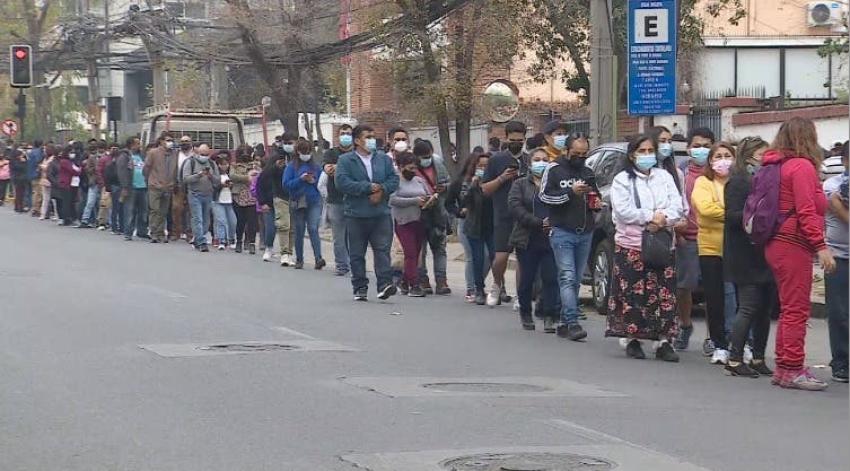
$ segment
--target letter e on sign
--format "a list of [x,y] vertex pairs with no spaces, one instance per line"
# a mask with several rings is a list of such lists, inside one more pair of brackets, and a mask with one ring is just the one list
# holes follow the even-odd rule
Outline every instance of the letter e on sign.
[[634,19],[635,43],[641,44],[654,43],[666,43],[669,41],[668,18],[668,11],[665,9],[635,9]]

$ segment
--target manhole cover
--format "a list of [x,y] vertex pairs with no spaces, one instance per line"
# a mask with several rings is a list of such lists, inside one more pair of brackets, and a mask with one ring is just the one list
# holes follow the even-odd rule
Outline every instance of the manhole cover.
[[276,343],[226,343],[222,344],[205,345],[197,347],[198,350],[211,351],[242,352],[284,351],[296,350],[300,348],[299,346],[290,344]]
[[421,385],[424,388],[438,391],[455,392],[494,393],[536,393],[549,391],[550,388],[543,386],[531,384],[516,383],[486,382],[443,382],[439,383],[429,383]]
[[507,454],[482,454],[460,457],[443,462],[442,466],[449,471],[601,471],[614,469],[617,465],[604,459],[589,456],[567,453],[511,453]]

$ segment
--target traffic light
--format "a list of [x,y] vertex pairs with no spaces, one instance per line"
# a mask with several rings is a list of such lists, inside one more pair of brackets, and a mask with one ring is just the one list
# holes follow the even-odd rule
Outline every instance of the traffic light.
[[10,83],[11,87],[24,88],[33,86],[32,61],[32,49],[30,45],[10,45]]

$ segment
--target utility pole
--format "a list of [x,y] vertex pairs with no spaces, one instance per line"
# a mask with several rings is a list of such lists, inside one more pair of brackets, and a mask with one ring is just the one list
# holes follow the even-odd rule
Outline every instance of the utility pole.
[[613,141],[615,137],[616,125],[616,114],[615,67],[616,59],[613,52],[611,13],[612,9],[611,0],[591,0],[591,46],[590,127],[590,142],[593,146]]

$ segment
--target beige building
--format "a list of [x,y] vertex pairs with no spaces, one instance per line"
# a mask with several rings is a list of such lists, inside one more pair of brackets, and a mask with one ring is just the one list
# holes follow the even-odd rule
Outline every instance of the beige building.
[[723,14],[718,18],[709,18],[704,40],[706,49],[700,63],[701,67],[691,87],[699,93],[710,95],[727,94],[731,91],[740,94],[763,89],[765,97],[783,96],[794,99],[831,100],[837,98],[846,98],[849,66],[847,54],[822,57],[818,56],[818,49],[827,39],[837,39],[846,34],[848,0],[741,0],[747,13],[738,25],[731,25],[725,19],[729,14]]

